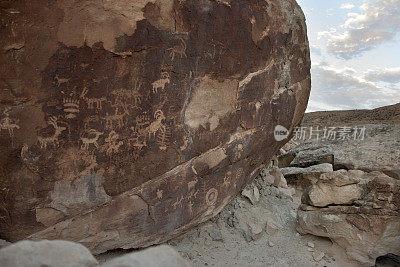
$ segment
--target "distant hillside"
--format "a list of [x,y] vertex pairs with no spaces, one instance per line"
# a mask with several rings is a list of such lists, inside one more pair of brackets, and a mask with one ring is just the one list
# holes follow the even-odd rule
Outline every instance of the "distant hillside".
[[346,126],[358,124],[400,124],[400,103],[394,105],[386,106],[370,110],[357,110],[335,111],[322,111],[307,113],[304,116],[302,126],[309,126],[318,125],[323,126],[346,125]]

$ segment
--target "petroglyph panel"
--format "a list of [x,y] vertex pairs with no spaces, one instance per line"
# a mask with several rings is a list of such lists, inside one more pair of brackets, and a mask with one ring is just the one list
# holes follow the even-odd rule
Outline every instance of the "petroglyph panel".
[[[9,1],[6,9],[0,8],[0,47],[6,49],[0,55],[0,180],[0,236],[11,241],[27,238],[67,239],[81,242],[96,253],[116,248],[142,247],[166,240],[213,216],[225,206],[244,185],[257,175],[259,169],[286,141],[276,142],[273,133],[274,126],[279,124],[290,130],[299,122],[305,110],[310,88],[310,58],[303,14],[294,0],[281,1],[245,0],[232,1],[158,0],[125,1],[121,0],[100,2],[91,0],[33,1]],[[6,10],[18,10],[18,14]]]

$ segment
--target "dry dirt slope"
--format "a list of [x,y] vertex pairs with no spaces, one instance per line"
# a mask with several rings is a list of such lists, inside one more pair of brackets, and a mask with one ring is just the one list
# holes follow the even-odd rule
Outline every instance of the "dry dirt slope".
[[400,124],[400,103],[394,105],[386,106],[370,110],[356,110],[334,111],[322,111],[307,113],[304,116],[302,126],[310,126],[314,125],[327,126],[336,126],[340,124],[350,125],[373,124]]

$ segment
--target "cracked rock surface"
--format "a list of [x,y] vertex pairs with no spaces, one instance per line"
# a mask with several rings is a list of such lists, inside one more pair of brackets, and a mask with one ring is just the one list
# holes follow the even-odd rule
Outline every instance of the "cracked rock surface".
[[274,127],[280,125],[292,131],[302,118],[310,93],[310,60],[304,15],[295,0],[242,0],[232,1],[198,0],[82,1],[67,0],[39,1],[1,1],[0,6],[0,171],[0,236],[9,241],[28,239],[61,239],[79,242],[96,254],[115,248],[137,248],[163,242],[214,216],[249,182],[257,176],[261,168],[287,141],[275,142]]

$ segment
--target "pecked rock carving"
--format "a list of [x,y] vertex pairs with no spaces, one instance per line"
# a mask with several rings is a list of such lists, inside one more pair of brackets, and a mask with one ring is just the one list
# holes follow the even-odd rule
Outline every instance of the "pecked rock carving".
[[0,168],[0,238],[12,241],[23,239],[62,239],[80,242],[96,254],[115,248],[136,248],[163,242],[218,213],[241,189],[257,175],[264,163],[272,157],[286,141],[275,142],[273,130],[278,123],[290,131],[300,122],[307,104],[310,88],[310,62],[305,20],[302,11],[294,0],[244,0],[232,1],[198,0],[82,1],[69,0],[51,1],[3,1],[0,5]]

